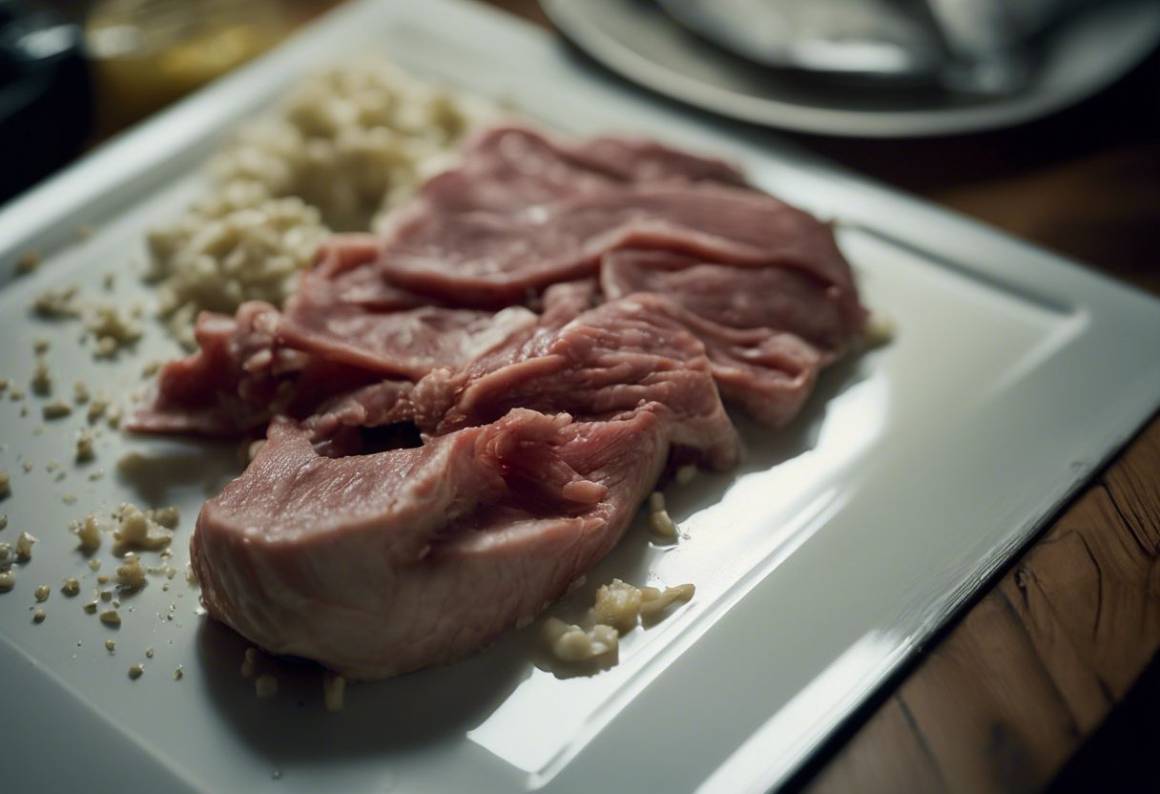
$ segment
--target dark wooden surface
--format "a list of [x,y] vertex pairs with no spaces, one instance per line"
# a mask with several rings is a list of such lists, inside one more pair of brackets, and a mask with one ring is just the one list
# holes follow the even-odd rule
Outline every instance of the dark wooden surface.
[[[1122,755],[1125,746],[1141,747],[1138,721],[1160,706],[1160,670],[1149,668],[1160,642],[1160,419],[1154,418],[1138,436],[936,642],[793,782],[792,787],[818,794],[846,792],[1026,792],[1053,786],[1060,790],[1090,790],[1095,782],[1116,779],[1121,786],[1152,790],[1152,773],[1138,753]],[[795,135],[793,140],[845,166],[974,217],[1160,295],[1160,55],[1156,54],[1113,88],[1075,108],[1034,123],[994,133],[919,141],[855,141]],[[534,0],[492,0],[493,4],[547,26]],[[1081,750],[1112,713],[1108,728]],[[1148,682],[1129,694],[1146,669]]]

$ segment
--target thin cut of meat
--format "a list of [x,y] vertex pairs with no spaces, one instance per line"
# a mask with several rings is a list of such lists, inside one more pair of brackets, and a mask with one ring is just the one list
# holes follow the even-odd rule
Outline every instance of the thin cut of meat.
[[604,295],[610,300],[641,292],[661,293],[696,315],[721,326],[738,329],[767,328],[790,332],[826,351],[840,352],[860,333],[865,321],[865,312],[853,294],[844,292],[806,272],[789,268],[731,266],[667,251],[645,250],[626,250],[608,253],[601,263],[600,280]]
[[671,440],[674,446],[693,451],[710,467],[724,470],[737,463],[739,442],[716,388],[704,345],[671,316],[673,309],[662,297],[648,294],[604,304],[557,328],[535,333],[518,349],[499,349],[458,371],[437,370],[417,384],[411,396],[417,425],[434,436],[496,420],[516,407],[562,411],[585,420],[605,419],[628,413],[645,403],[662,403],[675,417]]
[[364,385],[376,378],[373,374],[283,347],[274,337],[279,314],[272,305],[256,301],[243,304],[233,318],[208,312],[200,314],[194,332],[200,349],[188,357],[167,363],[161,370],[151,402],[133,414],[126,423],[126,428],[135,432],[185,434],[230,438],[262,431],[275,413],[302,418],[336,395]]
[[424,447],[333,459],[317,455],[306,432],[287,422],[274,422],[267,442],[246,472],[202,508],[192,544],[192,559],[208,612],[266,650],[314,659],[351,678],[379,678],[454,660],[489,643],[505,630],[535,616],[616,544],[665,464],[670,421],[663,406],[651,404],[615,421],[583,423],[520,409],[489,425],[466,429],[432,440]]
[[833,241],[832,230],[811,216],[763,193],[713,184],[645,184],[586,191],[549,202],[527,205],[516,211],[457,211],[443,205],[461,203],[462,197],[437,180],[430,181],[415,204],[401,211],[386,235],[377,270],[386,283],[442,301],[481,306],[510,304],[549,284],[595,275],[602,255],[618,249],[656,249],[682,252],[709,261],[748,266],[773,266],[804,271],[846,295],[855,295],[850,269]]
[[519,212],[527,207],[606,188],[633,183],[682,182],[714,182],[741,187],[746,183],[738,169],[720,160],[691,155],[648,140],[607,136],[569,144],[523,126],[498,126],[482,132],[465,145],[460,165],[433,177],[423,189],[424,194],[437,201],[442,210],[450,212]]

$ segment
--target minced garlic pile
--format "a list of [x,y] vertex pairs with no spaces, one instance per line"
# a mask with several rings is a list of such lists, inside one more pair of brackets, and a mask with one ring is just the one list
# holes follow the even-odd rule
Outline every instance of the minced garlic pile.
[[181,342],[192,346],[191,324],[202,309],[230,313],[245,300],[263,300],[280,306],[293,289],[295,274],[310,264],[320,243],[332,231],[369,230],[374,218],[447,161],[451,150],[467,131],[494,112],[489,107],[417,80],[380,59],[367,59],[323,72],[304,81],[270,117],[244,127],[209,166],[210,192],[173,223],[152,230],[148,238],[150,267],[147,278],[159,285],[161,313]]
[[640,621],[653,621],[659,619],[676,602],[690,600],[695,593],[695,585],[687,584],[661,589],[650,587],[638,588],[619,579],[614,579],[611,583],[601,586],[596,593],[594,606],[590,609],[581,625],[573,625],[553,616],[545,620],[542,629],[542,638],[555,659],[567,663],[573,663],[605,660],[614,664],[620,636],[633,630]]

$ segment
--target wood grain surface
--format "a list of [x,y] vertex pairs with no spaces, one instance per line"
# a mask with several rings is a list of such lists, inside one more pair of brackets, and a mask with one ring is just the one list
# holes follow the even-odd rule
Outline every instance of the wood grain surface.
[[[1054,785],[1061,790],[1086,790],[1078,772],[1060,774],[1067,762],[1114,709],[1130,710],[1123,702],[1160,647],[1160,419],[1155,418],[992,585],[868,708],[789,785],[816,794],[847,792],[1028,792]],[[1073,109],[1018,128],[984,134],[917,141],[857,141],[791,134],[794,141],[861,173],[959,211],[1160,295],[1160,58],[1157,53],[1113,88]],[[493,4],[547,26],[534,0],[492,0]],[[1102,746],[1097,757],[1086,762],[1097,771],[1122,761]]]

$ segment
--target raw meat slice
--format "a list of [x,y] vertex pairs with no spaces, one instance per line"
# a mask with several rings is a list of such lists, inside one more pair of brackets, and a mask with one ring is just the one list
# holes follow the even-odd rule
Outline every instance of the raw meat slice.
[[202,509],[192,541],[192,561],[208,612],[269,652],[312,658],[353,679],[380,678],[459,658],[491,642],[503,631],[535,616],[615,545],[666,462],[671,421],[662,405],[645,405],[623,419],[586,424],[520,409],[490,425],[465,429],[433,440],[419,448],[332,459],[317,455],[306,431],[278,420],[271,427],[268,441],[245,473]]
[[673,252],[628,250],[608,253],[602,261],[600,275],[602,290],[609,300],[641,292],[652,292],[664,295],[696,315],[719,325],[735,329],[768,328],[790,332],[827,351],[840,352],[860,333],[865,321],[865,312],[854,293],[841,291],[830,284],[800,270],[777,267],[747,267],[705,262],[697,258]]
[[724,469],[736,464],[740,442],[718,396],[705,346],[681,324],[680,310],[658,295],[642,294],[607,303],[584,313],[560,327],[541,327],[520,345],[500,348],[459,370],[438,369],[417,384],[411,396],[415,421],[425,431],[436,435],[493,421],[517,406],[544,411],[565,411],[581,419],[603,419],[628,412],[645,403],[660,403],[676,418],[671,437],[673,445],[699,452],[711,467]]
[[314,357],[281,346],[273,336],[279,314],[273,306],[260,302],[244,303],[233,318],[207,312],[200,314],[194,331],[200,349],[188,357],[167,363],[161,370],[151,401],[128,419],[125,428],[136,432],[192,434],[214,437],[235,437],[262,430],[276,412],[299,418],[312,413],[319,404],[335,395],[363,385],[374,377],[363,371]]
[[375,266],[386,283],[458,305],[494,306],[514,303],[549,284],[594,275],[601,255],[625,248],[679,251],[711,261],[737,265],[782,267],[803,271],[835,288],[841,294],[857,295],[849,268],[835,244],[831,230],[807,214],[762,193],[712,184],[658,184],[595,189],[538,204],[524,205],[517,211],[459,211],[442,205],[446,185],[432,179],[414,205],[398,213],[386,234],[382,255]]

